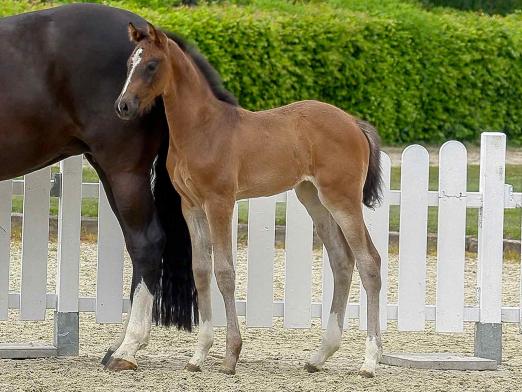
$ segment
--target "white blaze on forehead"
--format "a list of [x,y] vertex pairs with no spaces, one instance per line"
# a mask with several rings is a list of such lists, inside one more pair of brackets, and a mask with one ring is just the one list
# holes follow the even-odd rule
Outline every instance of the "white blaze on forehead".
[[119,98],[123,97],[131,81],[131,79],[136,68],[140,63],[142,59],[141,55],[143,51],[142,47],[135,50],[135,51],[131,58],[131,69],[129,73]]

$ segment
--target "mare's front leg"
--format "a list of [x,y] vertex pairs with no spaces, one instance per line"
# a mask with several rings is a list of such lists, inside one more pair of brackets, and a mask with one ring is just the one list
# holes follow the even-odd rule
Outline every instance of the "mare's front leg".
[[153,288],[159,280],[161,271],[161,262],[165,239],[165,235],[155,210],[150,187],[149,174],[138,175],[134,173],[111,173],[107,175],[103,172],[100,176],[115,210],[124,234],[127,247],[133,263],[133,276],[131,288],[132,307],[126,321],[123,334],[111,348],[105,358],[107,368],[111,370],[133,370],[137,368],[137,363],[135,356],[137,350],[147,345],[149,340],[152,320]]
[[199,208],[190,206],[187,202],[182,202],[182,210],[190,232],[192,247],[192,260],[193,272],[195,283],[198,293],[198,300],[200,319],[200,327],[198,335],[198,340],[194,354],[185,367],[189,371],[200,371],[203,364],[213,343],[213,330],[212,319],[211,296],[210,288],[212,268],[212,248],[209,228],[206,216],[203,210]]
[[235,369],[242,346],[242,341],[239,328],[235,304],[235,272],[233,262],[231,234],[232,236],[232,215],[235,202],[233,198],[224,198],[215,196],[205,204],[205,208],[211,232],[214,255],[214,271],[219,290],[223,296],[226,314],[227,324],[226,347],[226,353],[223,364],[220,371],[226,374],[235,374]]

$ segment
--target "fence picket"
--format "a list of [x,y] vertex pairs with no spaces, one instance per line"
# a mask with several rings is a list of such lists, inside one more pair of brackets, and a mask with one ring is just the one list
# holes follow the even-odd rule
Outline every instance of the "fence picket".
[[48,222],[50,198],[50,168],[46,167],[25,176],[22,234],[22,265],[20,317],[23,320],[41,320],[45,319],[46,303],[47,275],[48,244],[49,238],[49,226]]
[[[382,332],[387,329],[387,304],[388,282],[388,270],[389,224],[389,220],[390,200],[389,195],[391,172],[391,161],[388,155],[382,152],[381,157],[382,185],[382,200],[380,205],[372,211],[366,207],[364,211],[366,224],[373,242],[381,258],[381,288],[379,306],[380,304],[380,323]],[[359,328],[363,330],[367,329],[367,299],[365,290],[361,283],[360,288],[360,299]]]
[[59,201],[58,234],[57,275],[56,285],[57,303],[57,310],[60,312],[78,312],[79,282],[80,244],[81,212],[82,156],[74,156],[60,162],[60,168],[62,175],[62,191]]
[[399,282],[398,305],[398,330],[417,331],[423,330],[425,325],[426,269],[428,195],[429,159],[426,149],[418,145],[413,145],[406,148],[402,155],[401,185],[400,224],[399,253]]
[[[388,156],[382,152],[383,190],[383,203],[373,211],[365,209],[365,221],[375,245],[381,256],[382,289],[380,299],[381,330],[385,330],[389,319],[398,319],[398,330],[424,330],[426,320],[435,321],[437,332],[462,332],[465,321],[488,323],[514,322],[522,324],[522,278],[520,288],[520,306],[502,306],[502,257],[503,218],[505,209],[522,207],[522,193],[511,193],[505,183],[505,160],[506,136],[499,133],[483,133],[481,141],[480,192],[466,192],[467,163],[465,146],[458,142],[447,142],[441,147],[438,191],[428,191],[429,163],[427,151],[421,146],[410,146],[403,152],[401,190],[390,191],[391,162]],[[121,229],[110,207],[103,188],[99,187],[98,246],[98,266],[96,298],[78,298],[79,258],[82,187],[92,196],[92,185],[81,185],[82,158],[72,157],[60,163],[63,176],[58,223],[58,259],[56,294],[47,292],[48,222],[50,178],[50,168],[45,168],[27,175],[24,181],[0,181],[0,321],[8,318],[8,309],[19,309],[22,320],[44,320],[46,309],[56,309],[61,312],[95,311],[97,323],[120,322],[124,304],[128,308],[129,300],[122,302],[124,241]],[[323,246],[322,287],[322,304],[314,304],[311,298],[312,238],[313,224],[304,207],[300,204],[294,192],[249,200],[247,301],[237,300],[239,314],[245,315],[248,327],[270,327],[274,316],[284,316],[284,328],[309,328],[313,317],[321,317],[323,329],[328,321],[333,290],[333,279],[327,253]],[[464,284],[466,208],[480,208],[477,282],[479,306],[464,306]],[[24,191],[24,211],[22,233],[22,268],[20,293],[9,293],[10,242],[11,228],[11,196]],[[273,300],[273,272],[275,229],[275,205],[279,201],[287,203],[285,286],[284,302]],[[388,274],[389,205],[400,205],[399,287],[397,304],[387,304]],[[437,281],[436,305],[426,305],[426,258],[428,206],[438,206]],[[349,305],[345,321],[358,318],[360,329],[366,329],[366,294],[361,286],[360,303]],[[212,274],[214,325],[226,325],[223,302]],[[238,216],[236,203],[232,225],[233,258],[236,263]]]
[[96,298],[96,321],[99,323],[116,323],[121,322],[122,316],[123,278],[123,270],[124,238],[116,217],[110,207],[105,191],[100,182],[99,191],[98,230],[98,254],[97,275]]
[[275,234],[275,212],[276,196],[257,198],[249,200],[248,237],[248,275],[246,321],[248,326],[255,327],[271,327],[273,315],[273,270]]
[[294,190],[287,192],[286,221],[286,237],[285,241],[286,255],[285,266],[284,327],[289,328],[309,328],[311,324],[312,276],[313,244],[313,223],[311,218],[305,208],[299,201]]
[[9,284],[10,250],[11,225],[12,191],[12,180],[0,181],[0,320],[6,320],[8,317],[8,306]]
[[442,332],[462,332],[464,315],[464,273],[465,251],[466,219],[467,158],[466,148],[461,142],[451,141],[446,143],[441,147],[439,157],[439,198],[438,221],[437,254],[437,285],[436,330]]
[[478,279],[480,314],[480,323],[501,323],[502,286],[503,237],[504,205],[505,161],[506,139],[505,133],[484,132],[481,136],[480,167],[480,181],[479,188],[483,198],[483,205],[479,211],[478,244],[478,269],[477,273]]

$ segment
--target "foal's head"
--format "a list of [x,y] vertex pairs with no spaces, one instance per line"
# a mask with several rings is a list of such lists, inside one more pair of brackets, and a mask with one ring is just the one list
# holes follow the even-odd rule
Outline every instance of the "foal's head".
[[115,110],[120,118],[126,120],[132,119],[146,111],[154,102],[155,98],[162,94],[170,75],[171,70],[168,61],[168,37],[162,32],[157,30],[149,23],[146,30],[139,29],[129,22],[128,31],[130,40],[136,43],[136,47],[129,59],[127,64],[128,68],[127,79],[119,96],[115,103]]

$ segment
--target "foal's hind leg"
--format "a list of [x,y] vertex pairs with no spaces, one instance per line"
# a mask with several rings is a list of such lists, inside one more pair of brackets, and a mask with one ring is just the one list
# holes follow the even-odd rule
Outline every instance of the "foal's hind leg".
[[198,340],[194,354],[184,369],[195,372],[200,371],[203,364],[213,343],[213,330],[212,319],[211,296],[210,288],[212,267],[212,251],[211,240],[208,223],[203,209],[189,207],[186,203],[182,204],[183,213],[189,229],[192,243],[192,265],[195,283],[198,293],[198,301],[200,317],[200,326],[198,336]]
[[295,189],[298,197],[311,216],[319,236],[327,249],[334,278],[334,292],[327,329],[323,336],[320,349],[311,356],[305,367],[310,373],[320,370],[325,361],[338,350],[340,345],[346,307],[354,266],[354,258],[339,227],[334,220],[329,212],[321,203],[318,196],[317,190],[311,182],[305,182],[298,185]]
[[382,353],[379,319],[379,294],[381,286],[380,266],[381,262],[379,254],[375,248],[367,231],[363,218],[362,205],[359,192],[355,192],[351,189],[343,190],[338,187],[329,187],[327,192],[320,188],[320,196],[343,232],[350,248],[354,253],[362,283],[367,293],[367,331],[366,350],[364,363],[360,370],[360,375],[367,377],[374,377],[376,366]]

